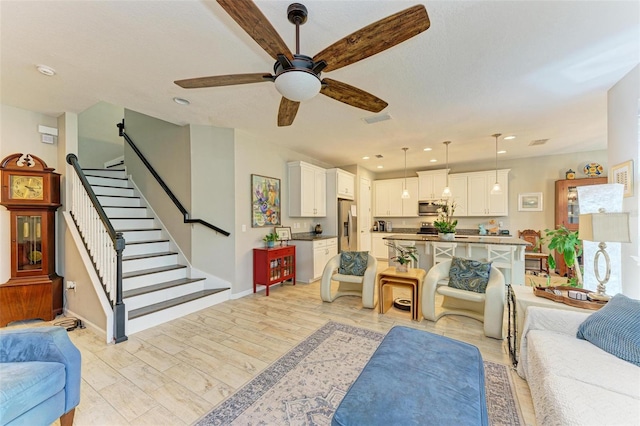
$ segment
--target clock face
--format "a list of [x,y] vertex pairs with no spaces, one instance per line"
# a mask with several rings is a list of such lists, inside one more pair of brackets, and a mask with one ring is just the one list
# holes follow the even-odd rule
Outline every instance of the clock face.
[[28,176],[10,175],[10,198],[14,199],[33,200],[43,200],[43,178],[40,176]]

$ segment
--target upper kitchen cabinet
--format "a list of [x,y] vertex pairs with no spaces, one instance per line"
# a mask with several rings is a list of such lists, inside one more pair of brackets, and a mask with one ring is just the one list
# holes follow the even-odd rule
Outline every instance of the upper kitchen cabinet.
[[308,163],[300,161],[288,163],[289,185],[289,217],[326,217],[326,191],[327,179],[326,170]]
[[467,177],[467,203],[467,216],[508,216],[508,174],[511,169],[503,169],[497,171],[497,179],[502,189],[501,194],[494,195],[490,193],[496,178],[496,171],[488,171],[469,173],[464,173]]
[[418,191],[418,178],[406,178],[410,198],[406,199],[401,198],[404,187],[405,178],[374,181],[374,217],[418,217],[418,201],[417,197]]
[[452,195],[452,202],[455,203],[455,207],[454,216],[457,217],[468,216],[468,190],[467,186],[468,182],[466,174],[453,174],[449,176],[449,185]]
[[426,200],[441,199],[442,193],[446,185],[447,170],[424,171],[417,172],[418,176],[418,201]]
[[334,192],[338,197],[336,198],[354,200],[355,198],[355,175],[337,168],[327,170],[327,187],[328,189],[327,194],[331,196]]

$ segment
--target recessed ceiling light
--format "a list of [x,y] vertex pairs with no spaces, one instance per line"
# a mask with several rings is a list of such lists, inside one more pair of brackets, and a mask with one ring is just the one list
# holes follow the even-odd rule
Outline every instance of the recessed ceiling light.
[[37,65],[37,70],[42,74],[46,76],[52,76],[56,75],[56,71],[52,68],[48,66],[44,65]]
[[516,138],[516,136],[512,135],[511,136],[507,136],[503,139],[506,140],[511,140]]
[[504,154],[508,151],[505,150],[501,150],[496,153],[500,154]]
[[437,159],[433,159],[429,160],[431,163],[434,163],[438,161]]
[[428,148],[424,148],[423,151],[432,151],[432,148],[426,147]]
[[180,105],[190,105],[190,101],[189,101],[186,99],[178,97],[174,97],[173,100],[176,103]]
[[383,167],[384,166],[380,165],[376,167],[379,169],[382,169]]
[[361,158],[364,160],[367,160],[371,158],[369,156],[365,156]]

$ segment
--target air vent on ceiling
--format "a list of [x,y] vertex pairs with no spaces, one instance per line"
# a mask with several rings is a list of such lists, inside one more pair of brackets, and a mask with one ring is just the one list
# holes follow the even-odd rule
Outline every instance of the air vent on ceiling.
[[546,144],[549,140],[550,139],[537,139],[539,140],[534,140],[529,143],[529,146],[535,146],[542,145]]
[[371,124],[383,121],[390,120],[391,116],[387,113],[383,114],[364,118],[363,119],[367,124]]
[[379,159],[383,158],[383,155],[379,154],[375,155],[375,157]]

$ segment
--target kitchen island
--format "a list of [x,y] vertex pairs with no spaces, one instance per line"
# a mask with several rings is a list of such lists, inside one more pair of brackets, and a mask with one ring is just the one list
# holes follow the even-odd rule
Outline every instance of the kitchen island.
[[[506,282],[515,285],[525,285],[525,266],[524,255],[525,249],[530,243],[524,240],[510,236],[456,235],[455,239],[449,242],[457,244],[455,254],[459,257],[487,261],[490,246],[512,247],[514,251],[514,257],[510,268],[499,268],[505,275]],[[446,242],[439,239],[437,235],[405,234],[386,235],[385,240],[395,242],[402,245],[416,245],[418,257],[418,267],[428,271],[433,265],[433,242]],[[389,246],[389,260],[397,254]],[[390,260],[389,265],[396,264]]]

